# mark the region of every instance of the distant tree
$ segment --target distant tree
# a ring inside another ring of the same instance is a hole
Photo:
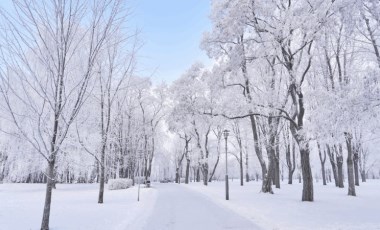
[[[232,130],[238,146],[238,149],[239,155],[235,155],[236,158],[239,164],[240,180],[240,185],[243,186],[244,184],[244,180],[243,161],[243,153],[244,149],[242,137],[240,129],[240,125],[239,125],[238,121],[235,120],[232,125]]]

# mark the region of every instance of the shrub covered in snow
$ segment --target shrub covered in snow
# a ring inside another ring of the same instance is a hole
[[[108,180],[108,188],[109,190],[113,190],[126,189],[132,186],[132,184],[133,184],[131,179],[124,179],[118,178],[120,179],[112,179]]]
[[[140,176],[140,177],[137,176],[133,179],[135,179],[135,183],[137,184],[141,183],[139,184],[144,184],[145,182],[145,177],[144,176]]]

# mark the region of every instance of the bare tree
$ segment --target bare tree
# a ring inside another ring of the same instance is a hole
[[[106,50],[105,58],[101,62],[97,64],[97,72],[100,94],[100,123],[101,145],[99,153],[100,153],[100,174],[98,203],[103,204],[105,177],[105,162],[106,150],[108,145],[109,135],[111,126],[112,112],[113,105],[116,100],[121,87],[122,87],[124,82],[128,82],[128,80],[132,75],[134,68],[135,58],[135,52],[134,48],[129,52],[123,49],[123,46],[119,45],[121,41],[125,41],[127,38],[120,37],[121,40],[112,39]],[[127,55],[127,59],[123,56],[120,57],[120,49]]]
[[[99,106],[98,114],[99,125],[98,123],[100,138],[99,149],[92,149],[88,146],[93,144],[85,144],[82,139],[77,128],[77,135],[80,143],[85,151],[94,157],[99,168],[98,179],[99,177],[99,186],[98,203],[102,205],[104,196],[104,187],[106,179],[106,160],[107,150],[111,152],[110,146],[112,146],[109,141],[111,132],[111,127],[118,121],[117,119],[120,114],[113,115],[114,105],[116,101],[119,107],[125,104],[125,96],[119,94],[123,93],[127,94],[120,89],[129,89],[128,85],[129,83],[135,68],[135,58],[137,46],[136,39],[135,40],[137,34],[134,33],[126,37],[118,27],[116,32],[113,37],[107,39],[106,46],[99,55],[99,59],[95,65],[96,75],[95,90],[92,91],[92,95]],[[122,112],[120,109],[116,112]]]
[[[71,126],[87,97],[87,90],[99,52],[103,49],[106,40],[114,34],[116,28],[122,23],[124,7],[121,0],[102,0],[90,2],[52,0],[48,1],[26,0],[13,1],[14,10],[10,12],[1,11],[3,25],[1,58],[6,67],[2,69],[1,93],[6,103],[10,117],[19,134],[47,161],[47,185],[41,230],[49,229],[49,223],[52,189],[55,183],[55,173],[56,161]],[[21,104],[22,108],[16,106]]]
[[[144,175],[146,180],[151,177],[152,166],[155,150],[156,137],[156,133],[158,126],[162,120],[165,115],[164,108],[164,104],[166,97],[165,91],[166,87],[164,86],[160,86],[155,90],[147,92],[145,98],[142,98],[141,91],[139,93],[139,104],[142,112],[143,124],[144,140],[145,162],[145,171]],[[144,127],[147,126],[147,128]]]

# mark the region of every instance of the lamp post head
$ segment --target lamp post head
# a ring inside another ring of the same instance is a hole
[[[226,130],[223,131],[224,138],[227,139],[229,135],[229,133],[230,131],[226,129]]]

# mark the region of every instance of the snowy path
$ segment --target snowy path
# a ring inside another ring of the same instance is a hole
[[[217,205],[204,196],[177,184],[155,184],[157,191],[157,195],[156,202],[151,214],[146,221],[146,224],[143,230],[149,230],[153,229],[158,230],[193,230],[197,229],[218,230],[226,229],[245,230],[254,230],[259,228],[247,219],[231,211]]]

